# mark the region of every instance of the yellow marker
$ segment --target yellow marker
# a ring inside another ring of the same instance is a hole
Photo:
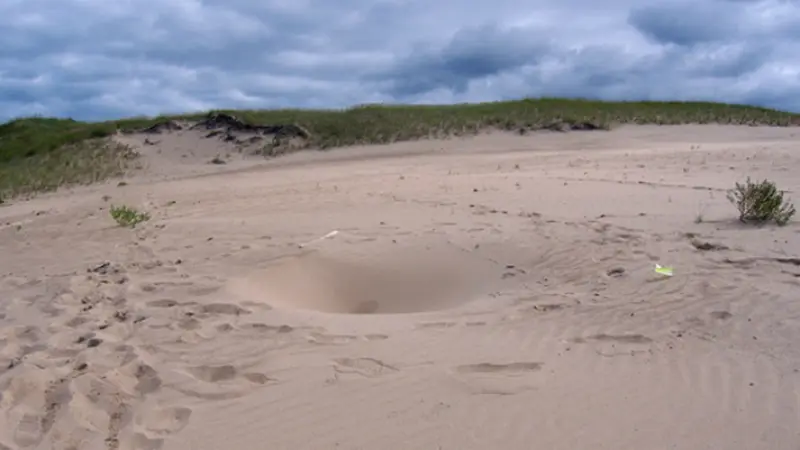
[[[655,272],[661,275],[667,276],[669,277],[673,276],[673,271],[672,267],[665,267],[658,264],[656,264],[655,267]]]

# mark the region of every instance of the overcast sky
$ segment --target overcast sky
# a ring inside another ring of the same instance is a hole
[[[89,120],[224,108],[338,107],[377,102],[440,103],[510,99],[531,96],[575,96],[604,99],[709,100],[755,104],[800,112],[800,0],[335,0],[0,0],[0,120],[36,114]]]

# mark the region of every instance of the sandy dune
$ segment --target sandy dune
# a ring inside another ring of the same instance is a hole
[[[0,208],[0,449],[242,450],[249,449],[652,449],[797,450],[800,436],[800,227],[750,229],[739,224],[724,191],[747,175],[771,178],[793,193],[800,192],[799,129],[708,126],[640,127],[605,132],[541,133],[524,136],[493,134],[472,138],[302,153],[267,161],[241,158],[224,165],[208,165],[208,157],[225,152],[171,135],[146,146],[141,135],[123,138],[141,150],[151,171],[131,177],[126,187],[109,184],[65,191]],[[110,203],[146,208],[154,218],[134,230],[116,227],[107,213]],[[671,279],[653,273],[656,262],[675,267]],[[175,157],[175,148],[198,149],[199,156]]]

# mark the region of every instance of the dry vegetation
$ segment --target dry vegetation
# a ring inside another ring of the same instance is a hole
[[[522,133],[540,129],[571,130],[607,129],[617,123],[658,124],[712,123],[787,126],[800,124],[800,115],[751,106],[690,102],[611,102],[553,99],[528,99],[516,101],[440,106],[385,106],[371,105],[342,110],[296,110],[230,111],[248,123],[256,125],[299,125],[310,132],[307,147],[323,149],[356,144],[386,143],[432,137],[472,134],[488,129],[499,129]],[[0,199],[54,189],[63,185],[93,182],[122,174],[133,156],[129,150],[106,139],[118,131],[136,130],[170,119],[201,119],[206,113],[180,116],[130,119],[95,123],[80,122],[68,119],[34,118],[17,119],[0,126]]]
[[[785,192],[778,189],[774,182],[767,180],[755,183],[748,177],[745,183],[736,183],[735,188],[728,192],[729,201],[734,204],[739,212],[739,220],[744,223],[749,223],[761,225],[774,221],[778,226],[785,226],[792,218],[796,212],[794,205],[784,198]]]
[[[68,144],[54,150],[0,162],[0,202],[4,199],[29,196],[38,192],[52,191],[62,186],[88,184],[123,175],[127,169],[134,167],[135,161],[138,155],[128,147],[104,138],[95,138]]]

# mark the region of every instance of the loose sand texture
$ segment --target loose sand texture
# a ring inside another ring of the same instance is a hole
[[[341,449],[565,449],[797,450],[800,435],[800,227],[743,226],[725,196],[736,180],[769,178],[792,195],[800,190],[800,132],[797,128],[710,126],[624,126],[609,132],[537,132],[524,136],[496,133],[467,138],[297,153],[274,159],[230,157],[227,164],[209,164],[209,159],[231,152],[230,143],[179,130],[116,137],[142,154],[142,171],[120,186],[115,182],[66,190],[0,206],[0,449],[162,450]],[[116,226],[108,213],[112,203],[149,211],[152,218],[133,229]],[[656,263],[674,267],[672,278],[654,273]]]

